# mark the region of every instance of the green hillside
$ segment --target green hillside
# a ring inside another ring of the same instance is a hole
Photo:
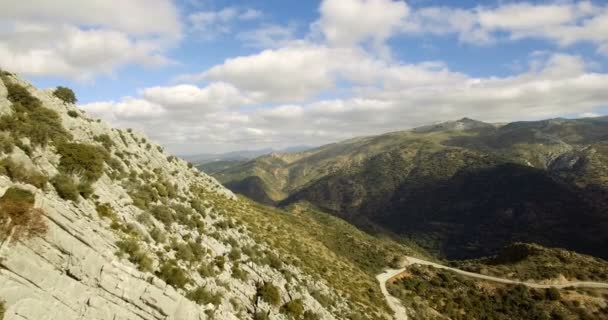
[[[495,125],[467,119],[377,136],[353,139],[294,154],[272,154],[217,172],[215,176],[232,190],[267,204],[276,203],[283,206],[302,201],[309,202],[324,211],[330,212],[369,230],[383,229],[415,239],[419,244],[448,258],[461,258],[485,256],[514,241],[535,242],[548,246],[557,246],[608,258],[608,217],[606,213],[608,194],[608,117],[584,119],[556,119]]]

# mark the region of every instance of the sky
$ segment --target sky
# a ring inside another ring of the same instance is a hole
[[[186,155],[330,143],[354,137],[407,129],[422,125],[468,117],[489,122],[501,122],[564,117],[594,117],[608,114],[608,4],[604,1],[588,1],[350,0],[178,0],[82,0],[24,1],[0,0],[0,68],[15,72],[40,87],[67,86],[75,90],[81,108],[115,126],[139,130],[174,153]]]

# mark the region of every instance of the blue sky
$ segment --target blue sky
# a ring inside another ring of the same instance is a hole
[[[76,6],[70,0],[57,0],[50,4],[43,0],[26,3],[0,4],[0,23],[8,27],[0,31],[0,67],[17,72],[40,87],[68,86],[76,90],[81,108],[119,127],[134,127],[180,155],[308,144],[317,145],[361,135],[377,134],[466,116],[492,122],[605,115],[608,109],[608,5],[600,1],[455,1],[341,0],[307,1],[263,0],[242,1],[198,0],[130,0],[118,2],[82,1]]]

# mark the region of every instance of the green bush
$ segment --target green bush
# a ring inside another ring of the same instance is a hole
[[[224,256],[216,256],[214,260],[215,265],[221,270],[224,270],[225,264],[226,261]]]
[[[58,146],[58,152],[61,156],[59,167],[61,172],[69,174],[82,174],[88,181],[96,181],[102,176],[105,162],[109,159],[109,155],[106,151],[99,147],[87,144],[75,143],[64,143]]]
[[[12,104],[13,113],[1,116],[0,119],[0,131],[8,131],[15,141],[25,138],[29,139],[34,146],[40,145],[45,146],[51,141],[56,143],[65,141],[71,139],[71,135],[65,130],[62,124],[61,119],[55,111],[42,107],[38,107],[34,109],[28,109],[19,104]]]
[[[271,305],[276,306],[280,305],[281,299],[279,289],[270,282],[264,282],[262,285],[258,285],[256,291],[256,295]]]
[[[304,312],[303,319],[306,320],[319,320],[321,319],[320,315],[317,314],[310,310],[308,310]]]
[[[546,289],[545,294],[546,299],[553,301],[557,301],[560,300],[561,296],[559,290],[553,287]]]
[[[74,92],[70,88],[59,86],[53,91],[53,95],[58,98],[67,103],[74,104],[77,102],[77,99]]]
[[[189,299],[201,305],[205,305],[210,303],[216,306],[216,307],[220,305],[222,301],[223,295],[218,292],[214,293],[209,291],[203,287],[199,287],[194,290],[190,291],[187,295]]]
[[[165,242],[166,240],[166,234],[160,229],[155,227],[150,231],[150,235],[154,241],[160,244]]]
[[[35,97],[24,87],[19,84],[11,82],[10,80],[7,84],[5,80],[5,84],[8,92],[7,99],[15,104],[20,104],[28,109],[32,109],[37,108],[41,106],[40,100]]]
[[[51,182],[60,197],[66,200],[77,201],[79,196],[79,189],[77,185],[72,177],[68,175],[61,173],[52,178]]]
[[[150,211],[150,212],[156,219],[164,224],[168,227],[175,221],[174,213],[168,207],[164,206],[160,205],[162,206],[154,206]]]
[[[68,116],[69,116],[73,118],[78,118],[79,116],[78,112],[73,110],[70,110],[67,112]]]
[[[0,132],[0,152],[2,152],[8,154],[12,152],[15,145],[15,140],[12,138],[8,132]]]
[[[234,278],[242,281],[246,281],[248,278],[248,274],[247,272],[236,265],[234,266],[233,266],[231,271],[232,273],[232,277]]]
[[[214,277],[218,274],[215,271],[213,266],[208,264],[207,264],[204,263],[199,266],[198,271],[201,277],[205,278],[209,278]]]
[[[6,175],[14,181],[30,184],[42,190],[46,185],[48,181],[48,177],[45,175],[35,170],[27,170],[22,164],[14,162],[10,158],[6,158],[0,161],[0,174]]]
[[[298,319],[303,315],[304,311],[304,307],[302,299],[294,299],[285,304],[281,307],[280,311],[288,316],[293,319]]]
[[[190,280],[187,275],[185,271],[180,268],[175,260],[170,260],[164,262],[160,267],[159,271],[156,273],[158,277],[164,280],[168,284],[176,288],[184,288],[184,286],[190,282]]]
[[[118,218],[110,205],[106,203],[102,204],[97,204],[96,206],[96,210],[98,214],[101,218],[109,218],[113,220],[115,220]]]
[[[111,150],[113,146],[114,148],[114,142],[110,137],[110,136],[106,134],[102,134],[94,137],[93,140],[102,144],[102,145],[109,153]]]
[[[153,268],[153,261],[150,257],[147,252],[140,247],[138,241],[133,238],[128,238],[123,240],[117,241],[116,244],[119,249],[118,255],[121,256],[127,253],[130,261],[138,267],[138,269],[144,272],[151,272]]]

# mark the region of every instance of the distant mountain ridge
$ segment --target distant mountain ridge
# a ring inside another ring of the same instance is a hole
[[[415,238],[420,243],[449,257],[473,257],[495,253],[497,249],[514,241],[533,241],[550,246],[559,246],[608,258],[608,217],[606,197],[608,184],[608,117],[580,119],[553,119],[538,121],[524,121],[495,125],[466,118],[377,136],[356,138],[297,153],[267,155],[215,172],[214,176],[232,190],[263,202],[285,205],[304,200],[366,228],[378,227]]]

